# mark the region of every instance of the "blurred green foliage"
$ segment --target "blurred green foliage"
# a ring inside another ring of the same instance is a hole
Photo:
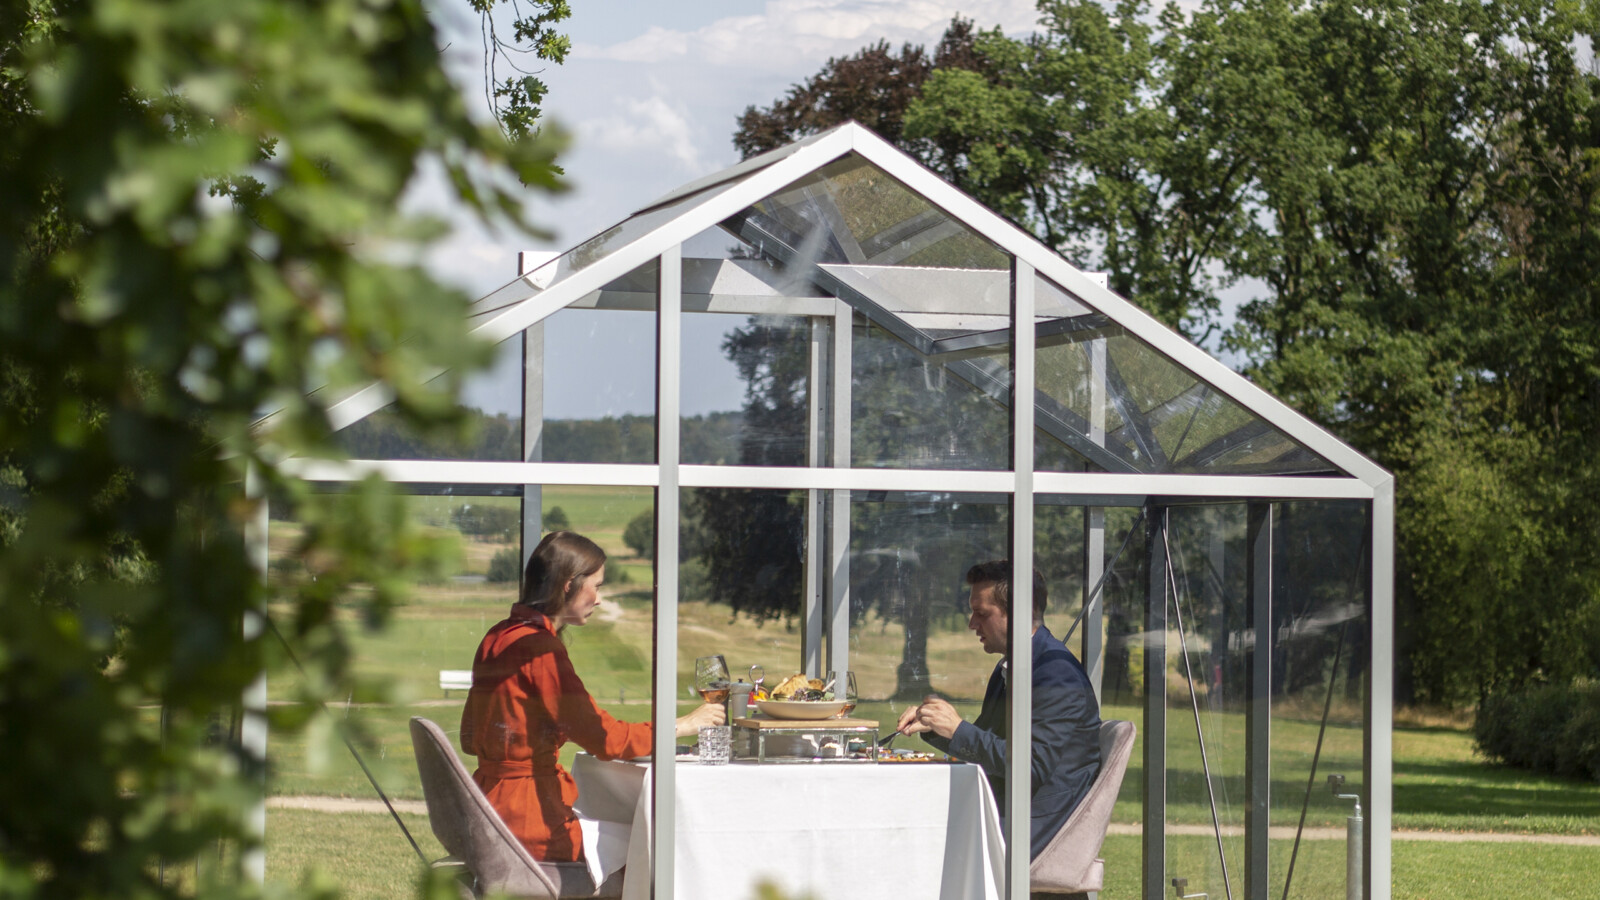
[[[350,682],[350,636],[337,625],[336,608],[355,607],[367,628],[381,625],[410,582],[438,570],[449,550],[410,525],[396,498],[375,483],[358,484],[341,504],[314,503],[280,461],[334,455],[326,407],[353,388],[379,380],[395,396],[394,414],[421,432],[453,434],[460,381],[492,354],[464,328],[465,298],[408,261],[445,230],[438,220],[398,213],[401,196],[426,160],[437,166],[453,200],[483,218],[528,229],[518,189],[559,190],[553,130],[529,138],[531,117],[501,129],[470,114],[441,67],[437,37],[420,0],[22,0],[0,5],[0,895],[15,897],[248,896],[257,890],[243,872],[259,843],[247,819],[262,790],[258,761],[239,743],[240,695],[261,673],[263,631],[252,618],[268,601],[242,539],[269,493],[304,525],[275,581],[275,621],[309,671],[299,705],[272,708],[275,729],[316,721],[320,695],[381,697],[383,687]],[[564,4],[544,4],[546,25],[565,17]]]

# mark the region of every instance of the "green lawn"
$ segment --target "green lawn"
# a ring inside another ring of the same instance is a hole
[[[1395,900],[1499,900],[1509,897],[1537,897],[1543,900],[1577,900],[1593,896],[1593,873],[1600,870],[1600,847],[1582,847],[1471,842],[1453,844],[1395,841],[1393,893]],[[388,815],[336,814],[274,809],[268,815],[268,879],[275,883],[301,883],[314,869],[320,882],[340,885],[350,900],[386,900],[413,896],[420,869],[415,853]],[[1344,855],[1341,843],[1324,841],[1304,847],[1296,863],[1295,886],[1290,897],[1317,898],[1342,896]],[[1139,837],[1112,835],[1101,852],[1106,861],[1106,890],[1100,895],[1108,900],[1135,900],[1139,895]],[[1202,890],[1208,875],[1217,881],[1213,896],[1221,899],[1220,876],[1208,870],[1206,860],[1215,857],[1210,839],[1196,837],[1168,838],[1172,870],[1190,878],[1190,891]],[[444,854],[422,816],[402,816],[425,853],[434,859]],[[1282,866],[1275,866],[1273,897],[1282,896]],[[1230,871],[1237,895],[1240,874]]]
[[[333,707],[302,733],[274,730],[269,748],[270,794],[374,797],[374,792],[338,737],[352,734],[383,790],[394,798],[421,799],[406,721],[413,715],[427,716],[452,734],[458,726],[462,697],[444,698],[437,686],[438,670],[467,668],[479,638],[510,606],[515,588],[468,578],[421,586],[384,633],[365,633],[352,610],[348,620],[359,675],[385,692],[386,702]],[[1396,829],[1600,835],[1600,786],[1490,766],[1475,758],[1469,734],[1457,728],[1396,727],[1394,747]],[[544,507],[561,506],[575,529],[593,535],[636,576],[634,583],[608,586],[605,615],[565,634],[575,665],[598,702],[621,719],[649,718],[653,613],[646,561],[628,558],[620,539],[625,523],[651,503],[649,491],[552,487],[544,493]],[[1453,900],[1529,895],[1556,898],[1593,896],[1587,873],[1600,869],[1600,848],[1522,844],[1397,842],[1394,846],[1394,893],[1397,898],[1449,897]],[[275,883],[296,882],[314,864],[354,897],[391,897],[412,892],[415,855],[388,816],[273,810],[269,817],[269,876]],[[1289,704],[1274,710],[1274,826],[1295,826],[1308,795],[1307,825],[1342,827],[1349,805],[1331,799],[1322,781],[1328,772],[1343,771],[1360,790],[1362,734],[1349,709],[1335,716],[1324,737],[1315,783],[1307,790],[1321,707],[1308,716]],[[679,710],[692,708],[688,682],[695,656],[722,652],[739,678],[750,664],[762,664],[773,682],[798,667],[801,637],[783,621],[757,625],[720,606],[686,601],[679,608]],[[857,714],[891,723],[903,707],[891,700],[904,637],[897,623],[869,619],[851,633],[851,657],[863,698]],[[1210,806],[1190,708],[1177,704],[1168,713],[1169,820],[1175,824],[1210,825]],[[1243,825],[1244,718],[1237,712],[1201,709],[1221,824]],[[928,643],[935,688],[973,716],[991,664],[966,631],[936,628]],[[1306,840],[1296,860],[1294,896],[1324,896],[1343,880],[1344,845],[1341,840]],[[1213,838],[1169,834],[1170,872],[1190,878],[1190,889],[1224,897]],[[1115,834],[1106,843],[1107,897],[1135,897],[1139,888],[1139,840]],[[299,679],[282,661],[268,681],[275,716],[295,719]],[[1140,820],[1141,746],[1136,747],[1113,820],[1128,825]],[[414,514],[422,524],[441,528],[460,498],[415,498]],[[494,551],[511,545],[463,540],[460,573],[482,573]],[[1274,896],[1280,897],[1291,841],[1273,841]],[[1242,838],[1225,839],[1235,891],[1239,889]],[[441,855],[422,817],[407,817],[429,854]],[[1105,717],[1143,721],[1139,708],[1106,707]],[[274,523],[273,547],[287,546],[295,527]]]

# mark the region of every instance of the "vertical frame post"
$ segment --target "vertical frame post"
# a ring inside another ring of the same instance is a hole
[[[1014,259],[1012,275],[1012,464],[1014,480],[1011,501],[1011,608],[1009,612],[1009,675],[1007,679],[1009,711],[1006,769],[1007,796],[1001,800],[1007,810],[1006,898],[1025,898],[1030,894],[1032,648],[1034,546],[1034,429],[1036,352],[1034,268],[1020,259]]]
[[[1245,897],[1249,900],[1267,900],[1270,895],[1270,827],[1272,658],[1274,628],[1272,612],[1274,507],[1268,502],[1251,502],[1247,511],[1247,615],[1254,640],[1245,661],[1249,694],[1246,711],[1247,753],[1246,759],[1245,850]]]
[[[1104,606],[1103,592],[1096,596],[1091,596],[1092,589],[1100,582],[1105,570],[1105,510],[1101,507],[1086,507],[1084,511],[1085,535],[1083,569],[1084,573],[1083,594],[1083,620],[1081,626],[1080,652],[1097,704],[1102,702],[1102,689],[1104,654],[1103,618]]]
[[[850,490],[832,490],[828,514],[828,546],[831,557],[827,660],[828,670],[849,669],[850,583]],[[831,457],[834,468],[851,467],[851,441],[853,342],[854,312],[846,302],[836,300],[832,331],[832,381],[831,386],[832,436]]]
[[[682,261],[681,246],[674,246],[660,255],[658,268],[657,441],[658,488],[656,494],[655,561],[653,726],[654,732],[652,819],[654,897],[666,900],[673,898],[675,862],[675,728],[677,695],[680,485],[679,460]]]
[[[1102,702],[1102,685],[1104,670],[1104,590],[1090,607],[1090,591],[1100,582],[1105,570],[1105,509],[1101,507],[1086,507],[1085,514],[1084,606],[1081,642],[1082,657],[1097,703]],[[1088,342],[1090,366],[1089,440],[1100,448],[1106,446],[1106,339],[1098,338]]]
[[[248,827],[250,832],[261,840],[261,844],[247,853],[241,861],[246,878],[258,885],[264,884],[266,864],[264,845],[266,821],[265,777],[268,746],[267,704],[268,696],[265,663],[259,652],[255,655],[262,668],[244,691],[241,700],[240,745],[245,755],[257,765],[259,793],[250,809]],[[253,464],[246,469],[245,492],[247,498],[256,501],[255,513],[245,524],[243,536],[247,557],[258,578],[265,584],[269,561],[268,531],[270,526],[269,503],[259,472]],[[241,625],[245,642],[259,644],[266,627],[261,610],[246,610]]]
[[[803,635],[802,640],[802,670],[814,677],[821,671],[823,659],[823,638],[826,607],[824,598],[827,582],[828,559],[826,548],[826,492],[815,489],[807,490],[804,559],[804,582],[802,600]],[[824,466],[831,458],[826,441],[830,393],[829,342],[830,329],[828,319],[811,320],[809,350],[807,440],[807,465],[813,467]]]
[[[523,369],[522,398],[522,460],[529,462],[542,461],[542,451],[545,325],[542,320],[524,331],[522,337]],[[519,581],[532,550],[537,546],[542,534],[542,485],[524,484],[521,502],[522,517]],[[552,252],[523,251],[518,254],[518,276],[526,276],[558,255]]]
[[[1166,508],[1151,506],[1146,517],[1147,579],[1146,592],[1144,666],[1145,713],[1143,748],[1143,799],[1142,832],[1143,868],[1142,886],[1144,900],[1164,900],[1167,886],[1166,881],[1164,832],[1166,821],[1166,754],[1167,736],[1166,701],[1167,563],[1165,549],[1168,514]]]
[[[1367,856],[1365,896],[1373,900],[1389,900],[1391,892],[1392,759],[1393,673],[1394,657],[1394,483],[1392,476],[1376,487],[1370,513],[1372,560],[1369,617],[1371,655],[1368,680],[1366,776],[1370,825],[1366,830]]]

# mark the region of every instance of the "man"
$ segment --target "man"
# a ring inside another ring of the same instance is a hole
[[[1048,597],[1043,579],[1035,571],[1032,624],[1033,667],[1030,856],[1035,858],[1061,827],[1091,787],[1100,767],[1098,706],[1084,667],[1042,623]],[[991,676],[977,721],[967,723],[945,699],[930,695],[921,705],[904,711],[897,727],[904,734],[921,734],[926,742],[953,756],[982,766],[998,801],[1004,806],[1007,720],[1007,659],[1002,659]],[[975,564],[966,574],[971,612],[967,626],[976,633],[986,653],[1005,655],[1008,650],[1009,598],[1011,563],[1005,559]]]

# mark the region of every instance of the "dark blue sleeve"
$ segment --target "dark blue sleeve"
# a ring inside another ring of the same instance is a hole
[[[963,720],[950,739],[945,741],[936,735],[925,735],[925,739],[934,738],[946,744],[942,749],[949,754],[962,760],[979,765],[990,778],[1004,778],[1007,741],[1005,736],[981,729],[969,721]]]
[[[1086,723],[1093,723],[1090,731],[1098,731],[1098,710],[1088,681],[1065,651],[1054,651],[1034,669],[1030,764],[1031,788],[1036,791],[1048,778],[1050,773],[1079,768],[1085,761],[1085,753],[1098,757],[1098,739],[1091,739],[1086,747],[1081,733]],[[953,756],[980,765],[991,778],[1005,779],[1006,735],[989,732],[964,720],[948,742],[930,733],[923,736],[927,742]]]

